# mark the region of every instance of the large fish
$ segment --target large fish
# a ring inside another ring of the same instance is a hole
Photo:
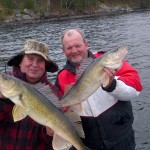
[[[18,121],[24,118],[28,115],[29,116],[38,123],[50,128],[54,131],[54,136],[58,137],[57,136],[57,135],[72,145],[78,150],[89,150],[82,142],[79,136],[77,131],[69,120],[53,103],[49,101],[50,100],[38,91],[38,90],[43,88],[43,86],[39,85],[34,86],[24,82],[18,79],[6,74],[0,73],[0,90],[5,97],[8,98],[15,104],[12,112],[14,120],[14,121]],[[58,141],[54,141],[58,143],[56,144],[55,142],[54,146],[58,150],[61,145]],[[51,90],[52,100],[54,96]],[[49,86],[46,88],[50,89]],[[54,139],[56,137],[53,137],[53,141]]]
[[[127,53],[127,46],[122,46],[124,47],[119,48],[116,50],[106,52],[105,54],[98,58],[94,59],[91,62],[90,59],[90,58],[83,60],[83,62],[80,67],[81,68],[80,71],[85,66],[87,67],[86,68],[80,77],[76,77],[78,78],[77,81],[66,94],[62,97],[61,102],[62,106],[69,106],[77,104],[85,100],[97,90],[99,86],[103,85],[105,87],[109,82],[109,77],[105,71],[104,72],[104,67],[108,67],[114,69],[119,69],[122,65],[124,59]],[[87,63],[87,62],[88,61],[91,63],[86,66]]]

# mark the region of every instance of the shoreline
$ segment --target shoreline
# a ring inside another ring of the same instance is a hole
[[[5,26],[20,25],[27,24],[42,23],[52,21],[59,21],[69,19],[78,19],[82,18],[97,17],[102,16],[119,15],[129,13],[135,12],[150,11],[150,9],[128,9],[130,10],[126,9],[119,9],[121,10],[103,11],[92,13],[87,14],[71,15],[55,15],[48,17],[42,17],[38,19],[26,19],[11,21],[6,21],[0,22],[0,26]]]

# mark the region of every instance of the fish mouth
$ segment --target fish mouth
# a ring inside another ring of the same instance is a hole
[[[1,74],[0,79],[0,89],[3,90],[3,89],[6,90],[9,88],[9,89],[13,88],[14,84],[12,83],[10,84],[11,81],[9,82],[10,77],[6,74]]]

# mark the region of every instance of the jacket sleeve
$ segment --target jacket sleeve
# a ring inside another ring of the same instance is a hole
[[[116,81],[112,82],[112,85],[107,89],[104,90],[111,93],[110,94],[120,100],[127,101],[125,100],[129,100],[133,98],[137,97],[142,90],[142,86],[139,74],[136,69],[131,66],[130,64],[125,61],[124,60],[123,65],[119,71],[118,71],[116,75],[115,80]],[[110,89],[111,87],[111,91]]]

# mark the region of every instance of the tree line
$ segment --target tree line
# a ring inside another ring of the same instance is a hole
[[[21,9],[25,8],[30,9],[34,9],[42,7],[44,7],[42,8],[47,10],[45,11],[51,11],[54,9],[52,8],[63,9],[67,9],[65,10],[71,9],[75,11],[81,11],[90,6],[96,6],[98,0],[1,0],[0,3],[0,5],[4,7],[4,8],[11,9]]]
[[[45,13],[46,12],[52,13],[53,12],[58,12],[58,11],[62,13],[65,12],[72,11],[76,13],[90,12],[94,11],[99,4],[118,5],[135,7],[142,8],[150,8],[150,0],[0,0],[0,15],[3,13],[8,14],[8,15],[14,12],[13,11],[17,9],[21,12],[22,11],[26,8],[27,9],[31,9],[35,12]]]

